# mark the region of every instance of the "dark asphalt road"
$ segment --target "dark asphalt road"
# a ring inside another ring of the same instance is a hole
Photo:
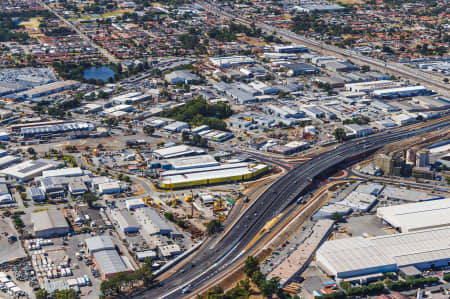
[[[313,179],[331,167],[335,166],[350,158],[379,148],[390,143],[438,129],[450,125],[450,120],[445,120],[436,124],[425,126],[419,129],[410,130],[406,128],[400,128],[390,131],[351,141],[337,147],[333,150],[319,155],[304,163],[300,164],[270,185],[247,209],[239,219],[223,238],[217,242],[213,240],[207,244],[218,244],[214,246],[205,246],[185,265],[175,274],[164,281],[164,285],[159,288],[152,289],[134,298],[180,298],[184,296],[182,289],[186,290],[187,284],[191,290],[197,288],[224,271],[245,255],[244,249],[247,245],[269,220],[277,215],[304,192],[311,183]]]

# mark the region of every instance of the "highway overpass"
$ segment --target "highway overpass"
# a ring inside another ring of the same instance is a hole
[[[351,141],[337,147],[333,150],[319,155],[304,163],[300,164],[270,185],[244,212],[242,216],[227,231],[224,236],[219,236],[210,240],[195,254],[191,260],[184,265],[174,274],[163,281],[163,287],[149,290],[135,298],[179,298],[183,297],[182,289],[188,286],[193,289],[200,287],[220,273],[225,271],[247,255],[249,251],[244,251],[247,246],[264,226],[269,221],[305,192],[313,180],[328,169],[359,155],[378,149],[390,143],[436,130],[449,127],[450,121],[447,117],[434,123],[411,129],[406,127]]]

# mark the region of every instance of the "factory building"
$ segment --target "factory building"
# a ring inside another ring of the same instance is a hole
[[[316,254],[316,261],[317,265],[330,275],[338,279],[346,279],[370,275],[376,275],[386,272],[394,272],[405,267],[412,266],[416,268],[420,271],[433,267],[448,266],[450,261],[450,243],[444,241],[450,239],[450,227],[390,235],[369,238],[356,237],[334,240],[325,242],[318,250]]]
[[[75,168],[64,168],[52,170],[47,170],[42,172],[42,177],[46,178],[47,177],[72,177],[83,176],[84,172],[81,168],[77,167],[73,167]]]
[[[48,238],[57,236],[66,235],[70,230],[69,224],[67,222],[64,216],[60,210],[54,210],[52,209],[39,212],[31,213],[31,218],[33,225],[36,238]]]
[[[159,213],[152,209],[148,207],[144,207],[136,210],[134,214],[137,220],[140,224],[142,228],[143,232],[151,236],[156,235],[169,235],[175,230]]]
[[[39,188],[34,187],[31,187],[27,188],[27,195],[28,199],[30,199],[36,202],[42,202],[46,200],[46,197],[44,192]]]
[[[14,164],[21,162],[21,158],[16,156],[6,155],[7,156],[0,157],[0,169],[3,169],[8,167]]]
[[[163,148],[156,150],[154,150],[152,154],[154,159],[167,159],[181,157],[198,155],[205,154],[205,150],[198,148],[185,145],[177,145],[179,146],[175,146]]]
[[[349,137],[355,137],[355,138],[367,136],[374,133],[374,131],[371,126],[366,125],[350,124],[344,126],[346,130],[348,138]]]
[[[180,170],[209,167],[219,166],[219,163],[210,155],[196,155],[198,156],[183,157],[170,159],[156,163],[152,163],[152,166],[156,166],[165,169]]]
[[[310,146],[308,142],[297,141],[293,141],[281,146],[276,145],[268,148],[267,151],[285,155],[290,155],[296,153],[297,153],[306,149]]]
[[[123,233],[137,233],[140,229],[138,224],[136,220],[127,210],[123,209],[124,210],[112,210],[111,213],[112,217],[115,219]]]
[[[0,172],[8,177],[21,181],[27,181],[41,175],[43,171],[54,169],[61,165],[61,162],[45,159],[41,159],[37,160],[31,160],[23,162],[2,170]]]
[[[421,86],[409,86],[407,87],[400,87],[392,88],[377,90],[373,91],[372,94],[374,97],[384,99],[382,98],[388,99],[392,98],[407,97],[423,95],[425,95],[430,92],[425,87]]]
[[[262,174],[268,170],[267,165],[260,164],[238,163],[228,164],[212,167],[208,167],[197,169],[183,170],[179,171],[173,170],[162,172],[160,180],[161,187],[166,189],[175,188],[182,188],[187,187],[223,183],[230,183],[252,179]]]
[[[388,80],[380,80],[378,81],[362,82],[345,84],[345,88],[347,91],[358,92],[370,93],[376,90],[383,89],[393,88],[402,86],[400,82],[399,82]]]
[[[130,273],[134,272],[129,261],[124,260],[123,256],[120,256],[111,238],[107,236],[96,236],[96,237],[85,239],[86,247],[88,251],[95,260],[96,267],[99,271],[103,279],[107,279],[114,275],[122,272],[126,272]]]
[[[301,53],[308,52],[309,50],[307,47],[299,45],[293,44],[289,45],[277,45],[273,47],[274,51],[277,53]]]
[[[246,56],[225,56],[223,57],[217,57],[209,58],[210,62],[214,65],[218,67],[228,67],[245,64],[252,64],[256,62],[253,58]]]
[[[45,135],[50,135],[54,134],[71,132],[84,131],[91,131],[95,129],[95,126],[91,124],[83,122],[69,122],[69,123],[41,125],[40,126],[24,127],[20,129],[20,135],[27,137],[35,137]]]
[[[72,80],[68,80],[66,81],[60,81],[47,84],[38,86],[26,91],[22,92],[18,94],[18,98],[32,99],[47,95],[48,95],[66,90],[76,88],[81,84],[77,81]]]
[[[396,229],[402,232],[410,232],[427,229],[445,227],[450,227],[450,198],[442,199],[413,203],[377,208],[377,216]]]
[[[142,198],[137,198],[135,199],[130,199],[125,201],[126,207],[129,211],[133,211],[140,208],[146,207],[146,203],[144,202]]]

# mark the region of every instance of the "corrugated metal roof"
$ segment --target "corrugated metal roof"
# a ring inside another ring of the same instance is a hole
[[[102,250],[94,253],[93,255],[95,259],[97,265],[101,271],[104,275],[113,274],[117,273],[131,270],[126,264],[122,258],[115,249],[113,250]]]

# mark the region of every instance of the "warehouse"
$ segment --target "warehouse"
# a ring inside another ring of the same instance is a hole
[[[128,263],[119,255],[111,238],[102,236],[102,237],[97,236],[92,238],[86,239],[86,246],[89,252],[93,257],[95,261],[96,267],[99,271],[103,279],[107,279],[114,275],[118,273],[125,272],[132,273],[134,271],[128,261]]]
[[[19,94],[19,97],[28,98],[30,99],[52,94],[55,93],[63,91],[68,89],[77,88],[80,84],[79,82],[72,80],[68,80],[66,81],[60,81],[47,84],[39,86],[23,92]]]
[[[20,162],[21,160],[21,158],[19,157],[8,155],[6,156],[0,157],[0,169],[3,169],[8,167],[12,165]]]
[[[377,98],[386,98],[386,99],[402,97],[409,97],[414,96],[425,95],[429,92],[426,87],[420,86],[409,86],[407,87],[401,87],[376,90],[372,92],[372,95]]]
[[[395,272],[401,267],[414,266],[420,270],[424,270],[433,267],[448,266],[450,261],[450,243],[443,240],[450,240],[450,227],[443,228],[375,237],[371,238],[356,237],[334,240],[325,242],[318,250],[316,256],[317,265],[330,275],[342,279],[365,275],[375,274],[387,272]]]
[[[123,209],[124,210],[111,210],[111,214],[116,221],[123,233],[137,233],[140,229],[138,224],[136,220],[127,210]]]
[[[196,155],[205,154],[205,151],[202,149],[185,145],[177,145],[179,146],[174,146],[160,149],[156,150],[153,151],[153,157],[156,159],[167,159],[187,156],[191,156]]]
[[[40,159],[38,160],[31,160],[23,162],[2,170],[0,172],[8,177],[16,179],[20,181],[27,181],[41,175],[43,171],[57,168],[62,163],[56,161],[45,159]]]
[[[387,89],[389,88],[400,87],[402,83],[398,82],[389,80],[380,80],[378,81],[362,82],[345,84],[345,88],[347,91],[360,92],[369,93],[379,89]]]
[[[215,166],[219,166],[219,164],[212,156],[208,155],[197,155],[199,156],[185,157],[177,158],[166,160],[167,165],[171,167],[169,168],[175,170],[180,170],[198,168],[211,167]]]
[[[450,227],[450,198],[444,199],[413,203],[377,208],[377,216],[396,229],[402,232],[412,232],[420,230],[435,228],[446,227]]]
[[[104,182],[106,183],[102,183],[98,184],[97,189],[98,193],[102,195],[105,194],[114,194],[119,193],[123,190],[122,189],[121,185],[117,182]]]
[[[256,61],[252,58],[247,56],[229,56],[225,57],[217,57],[209,58],[210,62],[216,66],[221,67],[227,67],[244,64],[251,64],[255,62]]]
[[[256,177],[262,174],[268,170],[268,166],[261,164],[237,163],[233,164],[227,164],[214,167],[208,167],[197,169],[175,171],[177,170],[166,171],[161,173],[161,186],[166,189],[173,188],[181,188],[185,187],[223,183],[231,183],[251,179]]]
[[[307,47],[299,45],[293,44],[289,45],[277,45],[273,47],[274,51],[278,53],[301,53],[308,52],[309,50]]]
[[[163,129],[169,132],[177,133],[181,132],[186,129],[189,129],[189,124],[185,122],[177,121],[175,121],[163,127]]]
[[[46,200],[46,197],[43,191],[39,188],[34,187],[31,187],[27,188],[27,195],[28,199],[30,199],[36,202],[42,202]]]
[[[168,235],[172,233],[173,229],[169,224],[166,219],[163,218],[159,213],[152,209],[148,207],[144,207],[135,211],[135,216],[137,220],[141,225],[144,231],[150,236],[155,235]]]
[[[139,208],[141,208],[146,207],[146,203],[144,202],[142,198],[137,198],[133,199],[129,199],[125,201],[126,207],[129,211],[133,211]]]
[[[19,133],[25,137],[34,137],[44,135],[49,135],[54,134],[71,132],[78,131],[91,131],[95,129],[95,126],[91,124],[83,122],[70,122],[72,123],[54,124],[37,126],[21,128]]]
[[[64,235],[69,233],[70,229],[68,224],[64,216],[60,210],[47,210],[43,211],[31,213],[31,219],[33,223],[34,227],[35,236],[38,238],[47,238]]]
[[[81,168],[77,167],[73,167],[75,168],[64,168],[52,170],[47,170],[42,172],[42,177],[70,177],[83,176],[84,172]]]

